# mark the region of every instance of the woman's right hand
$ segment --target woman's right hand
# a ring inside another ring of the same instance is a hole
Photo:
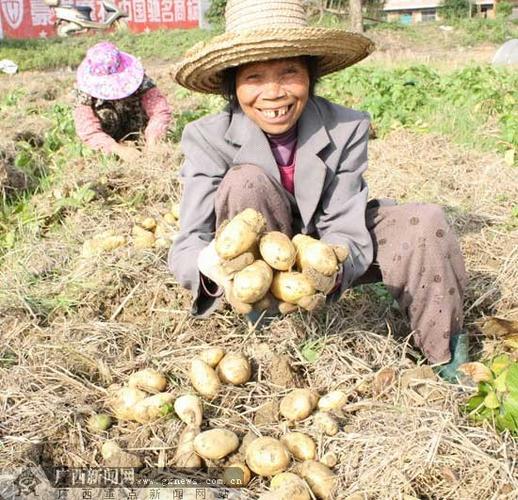
[[[141,154],[139,150],[133,147],[121,144],[117,144],[113,147],[112,152],[118,156],[124,161],[128,163],[134,162],[140,158]]]

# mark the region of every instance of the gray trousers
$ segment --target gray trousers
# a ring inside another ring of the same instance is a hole
[[[393,203],[381,204],[374,200],[368,203],[366,211],[366,224],[372,238],[374,249],[374,261],[365,274],[352,285],[382,282],[408,317],[414,334],[415,345],[420,348],[431,364],[448,362],[451,356],[449,346],[450,337],[461,330],[463,323],[463,295],[466,282],[466,274],[463,259],[456,236],[446,220],[442,208],[437,205],[412,203],[400,205]],[[268,231],[277,230],[289,235],[298,233],[301,225],[294,197],[259,167],[247,165],[233,167],[226,175],[218,188],[215,205],[217,226],[246,208],[253,208],[265,215]]]

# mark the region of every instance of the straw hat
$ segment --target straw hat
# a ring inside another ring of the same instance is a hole
[[[317,56],[319,75],[325,75],[352,65],[369,55],[374,49],[374,43],[363,35],[342,30],[308,26],[302,0],[228,0],[225,14],[226,30],[224,34],[215,37],[209,41],[198,43],[189,50],[181,61],[174,66],[173,73],[175,80],[181,85],[189,89],[205,93],[220,93],[220,83],[223,70],[252,62],[306,55]]]

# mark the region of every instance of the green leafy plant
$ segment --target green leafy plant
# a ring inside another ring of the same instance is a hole
[[[501,355],[494,358],[491,362],[483,363],[478,362],[466,363],[458,369],[478,383],[478,392],[469,399],[465,408],[471,418],[476,421],[488,420],[494,422],[495,427],[501,431],[508,430],[512,433],[518,435],[518,362],[512,361],[508,355]]]
[[[457,19],[466,17],[470,17],[472,6],[469,0],[443,0],[440,6],[440,10],[443,16],[447,19]]]

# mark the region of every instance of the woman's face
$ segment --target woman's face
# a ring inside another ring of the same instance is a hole
[[[287,131],[295,125],[300,117],[308,100],[310,83],[309,74],[304,60],[300,58],[291,58],[262,62],[252,63],[239,67],[236,76],[236,93],[238,101],[244,113],[265,132],[271,134],[281,134]]]

